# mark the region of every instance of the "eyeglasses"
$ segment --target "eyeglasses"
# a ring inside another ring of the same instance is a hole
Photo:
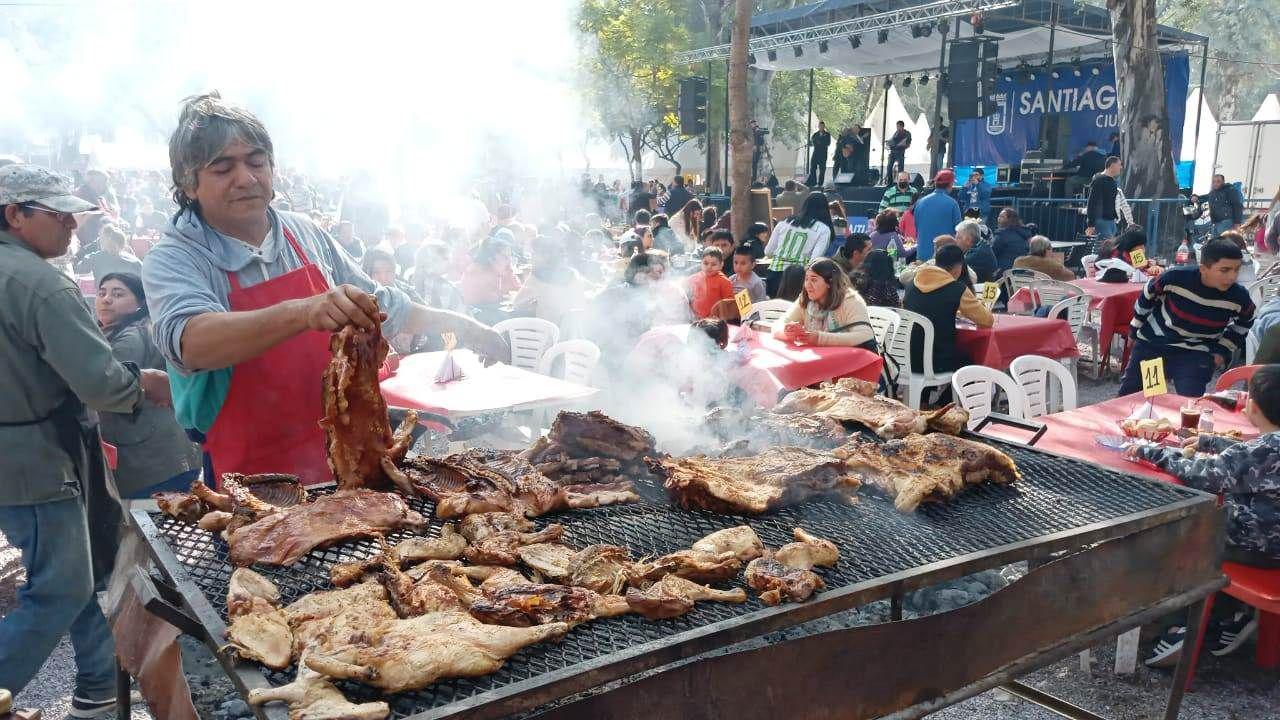
[[[58,211],[32,203],[19,205],[26,209],[32,210],[52,215],[61,222],[66,222],[69,220],[74,220],[74,214],[68,212]]]

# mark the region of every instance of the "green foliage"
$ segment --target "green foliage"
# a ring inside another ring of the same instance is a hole
[[[814,131],[818,120],[825,121],[829,132],[836,134],[842,128],[861,121],[867,99],[865,90],[856,78],[841,76],[823,68],[814,71],[814,95],[813,99]],[[780,72],[774,74],[770,89],[774,136],[792,147],[801,147],[807,142],[809,72]]]

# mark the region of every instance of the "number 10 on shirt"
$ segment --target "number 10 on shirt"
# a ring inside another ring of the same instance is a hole
[[[1140,372],[1144,397],[1151,397],[1168,393],[1163,365],[1163,358],[1159,357],[1148,360],[1140,361]]]

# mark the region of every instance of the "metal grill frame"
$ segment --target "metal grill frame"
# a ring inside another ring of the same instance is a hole
[[[1150,479],[1122,474],[1111,469],[1009,442],[982,437],[982,441],[1011,453],[1022,467],[1038,458],[1076,464],[1093,475],[1112,481],[1159,488],[1172,498],[1169,502],[1141,511],[1119,514],[1106,520],[967,553],[828,589],[805,603],[763,607],[611,653],[408,715],[413,720],[429,720],[448,717],[493,718],[536,709],[551,702],[665,665],[878,600],[889,599],[899,602],[904,593],[980,571],[1021,561],[1040,562],[1055,555],[1138,534],[1212,510],[1215,501],[1211,495]],[[214,650],[233,683],[241,693],[271,685],[264,670],[253,663],[239,663],[216,650],[222,645],[225,622],[174,552],[151,516],[145,511],[133,511],[133,519],[155,563],[176,596],[202,629],[199,639]],[[288,712],[279,704],[255,709],[260,717],[285,718]],[[1034,486],[1038,479],[1024,476],[1021,487]],[[539,520],[554,523],[563,516],[553,515]],[[738,517],[731,517],[722,526],[737,524]],[[842,548],[842,558],[857,549]],[[881,498],[862,502],[888,502]]]

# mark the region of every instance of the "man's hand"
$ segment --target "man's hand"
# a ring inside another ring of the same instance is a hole
[[[1086,228],[1085,232],[1086,236],[1092,237],[1096,236],[1097,232],[1095,227],[1090,226]]]
[[[380,320],[380,314],[373,296],[352,285],[345,284],[332,288],[324,294],[314,296],[305,300],[307,327],[312,330],[334,332],[349,324],[353,324],[362,329],[371,330]]]
[[[139,377],[139,381],[143,391],[144,399],[154,405],[167,408],[172,406],[171,393],[167,373],[163,371],[152,369],[141,369]]]
[[[490,328],[484,327],[469,338],[466,346],[482,358],[486,365],[498,362],[509,363],[511,355],[510,347],[503,336]]]

